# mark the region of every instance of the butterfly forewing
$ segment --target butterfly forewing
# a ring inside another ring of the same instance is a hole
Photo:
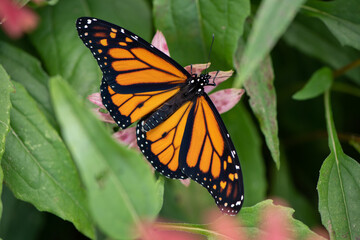
[[[111,115],[121,128],[125,128],[138,120],[165,102],[170,98],[177,93],[180,88],[190,76],[182,67],[166,55],[141,38],[127,30],[110,23],[94,18],[88,18],[84,17],[77,20],[77,29],[80,37],[86,46],[90,49],[98,63],[103,73],[103,82],[101,88],[101,92],[104,105],[109,105],[108,109]]]
[[[244,195],[241,167],[233,144],[220,116],[215,107],[207,95],[205,94],[197,98],[190,111],[184,133],[184,139],[182,142],[180,154],[180,167],[182,172],[189,177],[204,186],[214,198],[219,208],[224,212],[228,214],[237,214],[243,203],[243,193]]]

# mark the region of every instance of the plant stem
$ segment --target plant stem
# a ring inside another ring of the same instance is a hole
[[[166,229],[166,230],[181,231],[196,234],[200,234],[205,236],[209,238],[210,237],[216,236],[221,238],[222,239],[228,239],[228,237],[217,232],[209,230],[205,228],[205,225],[200,224],[196,224],[176,223],[161,223],[157,222],[155,226],[159,228]]]
[[[332,90],[345,93],[351,95],[352,95],[356,97],[360,97],[360,88],[354,86],[343,82],[333,82],[332,89]]]
[[[333,77],[336,78],[344,74],[348,71],[356,67],[360,66],[360,58],[343,67],[333,72]]]

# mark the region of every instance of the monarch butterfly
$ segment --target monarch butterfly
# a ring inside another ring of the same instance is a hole
[[[175,61],[149,43],[126,29],[96,18],[83,17],[78,19],[76,24],[79,36],[92,53],[103,73],[103,77],[100,89],[103,104],[119,127],[123,129],[138,121],[136,129],[137,142],[141,151],[146,158],[158,172],[169,178],[181,179],[190,178],[205,187],[209,192],[222,212],[232,215],[237,214],[242,207],[244,194],[242,174],[238,156],[220,115],[204,90],[205,86],[215,84],[210,82],[210,77],[209,73],[197,75],[189,73]]]

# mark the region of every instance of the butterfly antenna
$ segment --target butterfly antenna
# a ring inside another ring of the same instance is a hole
[[[206,74],[207,72],[207,68],[208,70],[211,55],[212,48],[214,41],[214,32],[212,35],[212,41],[210,47],[210,51],[209,52],[207,64],[206,69]]]
[[[218,70],[215,75],[213,79],[213,85],[216,86],[215,80],[219,72],[219,70]]]

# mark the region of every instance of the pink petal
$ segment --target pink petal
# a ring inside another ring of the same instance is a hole
[[[229,110],[235,106],[240,100],[245,90],[241,89],[229,88],[230,89],[226,89],[218,91],[210,95],[209,96],[212,101],[220,114],[221,114]]]
[[[136,139],[136,135],[135,130],[136,132],[136,127],[132,127],[122,130],[119,131],[113,134],[113,137],[117,140],[124,145],[126,145],[132,148],[139,150]]]
[[[103,109],[106,109],[103,105],[100,93],[96,92],[98,93],[94,93],[90,95],[87,97],[89,101]]]
[[[180,179],[180,181],[184,186],[188,187],[189,186],[191,181],[190,178],[186,178],[188,179]]]
[[[5,32],[12,38],[18,38],[22,36],[24,32],[29,32],[34,29],[37,25],[38,21],[38,16],[32,11],[29,8],[25,7],[22,8],[10,0],[0,0],[0,17],[1,25]]]
[[[152,45],[154,46],[167,55],[170,56],[170,55],[166,40],[162,32],[158,30],[157,31],[152,40]]]
[[[109,123],[113,123],[113,124],[115,123],[113,119],[110,115],[109,113],[105,113],[101,112],[102,108],[95,108],[91,110],[95,113],[95,114],[101,121]]]
[[[185,67],[184,67],[186,71],[187,71],[191,74],[197,74],[197,75],[201,74],[201,72],[209,67],[210,67],[211,63],[209,62],[210,63],[199,64],[195,64],[189,65]]]
[[[262,215],[262,219],[260,229],[262,230],[258,239],[277,240],[281,240],[294,239],[291,232],[292,226],[291,226],[289,217],[285,214],[284,210],[280,208],[282,207],[276,206],[268,206],[264,211]]]
[[[232,76],[234,71],[230,70],[231,71],[219,71],[216,75],[217,71],[210,72],[209,74],[211,77],[209,81],[211,83],[215,82],[214,81],[214,77],[216,76],[215,81],[216,86],[205,86],[204,89],[207,93],[214,89],[217,86],[221,83],[223,82]]]
[[[211,222],[210,223],[209,226],[210,230],[211,230],[217,233],[217,235],[216,239],[223,240],[244,240],[248,239],[246,234],[243,230],[242,225],[240,224],[238,219],[231,216],[221,214],[217,209],[213,211],[207,216],[207,221]]]
[[[162,224],[159,222],[149,223],[151,222],[142,222],[144,223],[139,223],[141,224],[137,226],[137,230],[140,234],[139,233],[140,237],[137,239],[146,240],[170,240],[168,239],[175,240],[195,240],[200,238],[196,235],[190,233],[178,231],[174,230],[166,229],[166,223]],[[164,225],[164,227],[161,226]]]

